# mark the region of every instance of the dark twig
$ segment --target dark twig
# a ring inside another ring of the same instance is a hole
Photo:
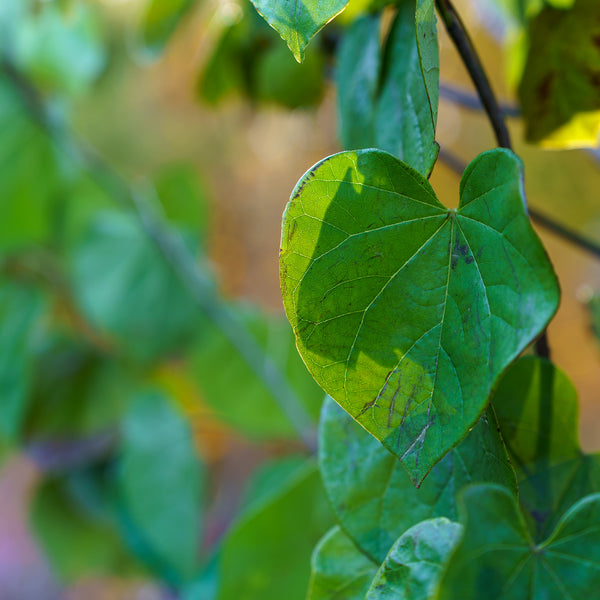
[[[492,126],[499,146],[506,148],[511,148],[510,136],[503,117],[503,113],[496,99],[477,52],[461,19],[450,0],[436,0],[436,5],[447,30],[456,47],[473,82]]]
[[[463,108],[474,111],[481,111],[485,109],[479,97],[459,87],[451,85],[447,83],[440,83],[439,89],[440,97]],[[520,108],[516,105],[505,103],[500,103],[499,106],[500,111],[505,117],[518,118],[522,115]]]

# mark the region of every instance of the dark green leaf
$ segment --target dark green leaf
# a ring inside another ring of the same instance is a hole
[[[123,424],[121,453],[118,474],[119,496],[126,512],[142,541],[146,543],[159,562],[166,565],[165,570],[175,572],[181,581],[191,580],[196,572],[198,564],[198,553],[202,532],[201,512],[204,492],[204,470],[196,452],[189,423],[175,409],[167,399],[155,393],[147,393],[140,396],[133,405]]]
[[[377,565],[360,552],[353,543],[337,525],[327,533],[319,542],[315,548],[311,561],[312,571],[311,580],[307,600],[363,600],[377,571]]]
[[[448,210],[437,199],[426,178],[387,153],[375,150],[339,153],[315,165],[298,183],[284,215],[281,257],[281,279],[285,310],[296,334],[298,350],[320,386],[403,462],[415,483],[421,482],[434,465],[469,432],[480,416],[501,373],[544,327],[557,308],[559,292],[555,274],[524,210],[521,161],[509,151],[497,149],[478,156],[463,173],[459,210]]]
[[[294,431],[276,400],[263,381],[250,367],[237,347],[213,323],[207,323],[190,354],[190,364],[204,398],[211,406],[219,418],[252,437],[290,437]],[[286,376],[288,381],[310,413],[317,419],[324,394],[307,371],[294,345],[294,338],[288,323],[281,319],[268,318],[257,311],[238,307],[235,311],[241,325],[246,327],[249,332]],[[232,382],[236,383],[236,391],[232,393]]]
[[[304,600],[310,577],[310,558],[313,547],[332,523],[331,516],[316,467],[311,461],[285,479],[261,505],[254,504],[250,511],[244,515],[230,531],[223,545],[220,564],[221,582],[218,600],[282,600]]]
[[[356,20],[345,33],[338,54],[338,63],[336,73],[339,131],[342,146],[347,149],[369,148],[375,145],[374,121],[381,65],[380,34],[381,20],[379,15],[368,15]]]
[[[140,35],[141,41],[150,56],[155,57],[159,55],[179,24],[195,4],[197,0],[148,0],[144,12],[141,25]]]
[[[461,526],[444,518],[440,518],[422,522],[412,527],[397,540],[376,575],[364,600],[429,600],[433,595],[450,554],[458,542],[462,532]]]
[[[320,467],[327,493],[338,520],[360,549],[378,563],[382,562],[395,540],[409,528],[423,520],[441,516],[458,519],[454,496],[465,484],[476,482],[492,482],[501,484],[516,491],[515,476],[497,431],[495,418],[492,411],[488,411],[463,441],[435,466],[420,488],[415,488],[401,462],[329,398],[324,404],[320,422],[319,453]]]
[[[493,400],[502,434],[518,473],[521,505],[533,519],[537,538],[542,539],[547,536],[566,509],[579,499],[600,489],[600,455],[584,455],[579,446],[577,429],[577,394],[572,384],[564,373],[545,360],[526,356],[515,363],[501,380]]]
[[[107,505],[99,507],[87,506],[73,487],[73,476],[69,479],[46,480],[36,492],[31,509],[31,521],[34,533],[41,545],[55,573],[64,581],[71,582],[86,576],[139,576],[143,571],[124,546],[107,512],[111,508]]]
[[[600,15],[597,0],[578,0],[569,11],[545,7],[530,25],[529,51],[519,90],[519,94],[526,126],[526,137],[530,141],[552,148],[597,146],[600,130]]]
[[[437,598],[441,600],[455,600],[459,598],[484,598],[488,600],[539,600],[558,600],[595,597],[600,583],[600,541],[598,531],[600,516],[600,495],[589,496],[576,504],[565,513],[553,532],[544,542],[535,545],[514,497],[503,488],[489,484],[471,487],[462,496],[461,513],[465,528],[462,540],[451,557],[441,582]]]
[[[426,176],[430,174],[437,157],[438,147],[435,140],[438,107],[439,67],[436,26],[432,8],[420,7],[420,16],[415,28],[415,1],[408,1],[400,4],[382,53],[380,49],[380,16],[366,16],[356,21],[346,35],[340,51],[337,75],[340,122],[340,135],[344,147],[351,149],[376,147],[392,153]],[[417,32],[422,35],[418,41]]]
[[[340,12],[341,12],[349,0],[331,0],[327,2],[319,2],[315,0],[251,0],[257,10],[263,17],[281,36],[286,42],[298,62],[302,62],[304,58],[305,47],[314,35]]]
[[[0,390],[1,388],[0,432],[3,437],[12,442],[16,441],[21,431],[27,410],[33,375],[34,352],[41,332],[41,317],[45,308],[43,297],[37,290],[10,282],[0,280]]]
[[[83,313],[95,327],[113,336],[127,353],[140,360],[147,361],[178,348],[192,336],[200,315],[196,301],[153,242],[141,228],[135,217],[116,213],[104,213],[97,216],[74,250],[70,266],[70,275],[76,299]]]

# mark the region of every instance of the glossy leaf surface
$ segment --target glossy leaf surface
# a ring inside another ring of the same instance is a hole
[[[440,518],[422,522],[412,527],[401,536],[394,544],[374,579],[364,600],[428,600],[432,597],[449,556],[459,540],[462,532],[461,526],[444,518]]]
[[[257,10],[264,18],[281,36],[285,40],[297,61],[302,62],[306,45],[315,34],[340,12],[344,9],[349,0],[333,0],[326,2],[319,2],[315,0],[252,0]]]
[[[409,528],[423,520],[442,516],[454,520],[458,518],[454,496],[465,484],[477,482],[492,482],[501,484],[516,492],[515,476],[497,431],[496,421],[492,411],[488,411],[463,441],[436,465],[420,487],[416,489],[401,462],[339,407],[332,399],[328,398],[323,407],[320,423],[319,452],[320,469],[331,504],[341,525],[362,551],[378,563],[382,562],[395,540]]]
[[[463,496],[462,516],[461,521],[465,523],[464,535],[448,564],[436,600],[455,600],[459,598],[478,598],[512,600],[563,600],[567,598],[594,598],[600,584],[600,541],[598,531],[598,522],[600,518],[600,494],[589,496],[569,508],[547,540],[537,544],[533,541],[514,497],[504,489],[494,485],[480,485],[466,490]]]
[[[548,361],[532,357],[524,357],[515,363],[502,378],[493,400],[502,434],[518,474],[519,480],[519,496],[521,504],[531,518],[538,540],[547,536],[562,514],[577,500],[600,489],[600,454],[587,455],[582,452],[578,439],[578,423],[577,394],[572,384],[565,374]]]
[[[165,565],[164,571],[172,571],[181,582],[192,578],[198,565],[198,551],[202,533],[201,510],[203,501],[204,469],[195,449],[190,426],[171,404],[168,399],[156,393],[146,393],[137,398],[123,424],[121,452],[118,475],[119,493],[122,504],[141,540],[156,557],[157,562]]]
[[[530,141],[552,148],[596,147],[600,131],[600,13],[597,0],[578,0],[569,11],[545,7],[530,25],[529,51],[519,91],[520,98],[526,125],[526,137]]]
[[[323,389],[403,462],[415,483],[420,483],[435,464],[464,437],[483,412],[496,381],[506,367],[544,327],[557,308],[559,292],[553,269],[525,214],[520,160],[508,150],[495,150],[480,155],[466,169],[461,182],[461,199],[457,212],[443,207],[425,178],[393,156],[380,151],[343,152],[323,160],[302,176],[285,211],[282,239],[281,278],[285,309],[296,335],[298,349],[313,376]]]
[[[311,560],[312,575],[307,600],[364,600],[366,594],[377,571],[378,565],[361,553],[353,543],[340,528],[336,526],[327,533],[316,546]]]

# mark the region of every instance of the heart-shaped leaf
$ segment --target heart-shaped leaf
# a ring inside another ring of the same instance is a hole
[[[600,585],[600,538],[598,523],[600,519],[600,494],[588,496],[569,509],[547,540],[537,545],[533,541],[514,497],[502,487],[487,484],[467,489],[463,495],[461,513],[465,523],[464,536],[449,561],[438,591],[437,600],[455,600],[459,598],[484,598],[488,600],[554,600],[594,598]]]
[[[303,62],[305,48],[312,37],[341,11],[347,6],[348,0],[332,0],[325,2],[314,0],[252,0],[256,9],[263,17],[281,36],[285,41],[298,62]]]
[[[465,485],[476,482],[491,482],[500,484],[516,491],[515,475],[499,435],[493,411],[488,410],[464,440],[437,464],[419,489],[415,488],[401,462],[339,407],[332,399],[326,398],[321,414],[319,437],[319,459],[321,472],[327,493],[338,520],[357,546],[378,564],[382,562],[396,539],[409,528],[423,520],[442,516],[454,520],[458,518],[454,495]]]
[[[578,418],[577,393],[567,376],[548,361],[534,357],[524,357],[511,366],[502,378],[494,395],[493,400],[502,434],[508,448],[519,479],[519,500],[527,515],[531,516],[538,540],[548,535],[566,509],[579,499],[600,489],[600,454],[587,455],[582,452],[578,439]]]
[[[286,312],[294,330],[299,350],[309,370],[320,386],[403,462],[415,483],[419,484],[435,464],[466,435],[482,413],[500,374],[545,326],[557,308],[559,293],[557,281],[544,249],[529,223],[524,205],[521,162],[511,151],[499,149],[479,155],[466,169],[462,179],[460,205],[456,211],[442,206],[425,177],[386,152],[374,150],[340,153],[318,163],[298,182],[284,216],[281,255],[281,284]]]
[[[397,540],[376,575],[364,600],[429,600],[437,585],[445,564],[460,538],[462,531],[461,526],[444,518],[440,518],[422,522],[412,527]]]

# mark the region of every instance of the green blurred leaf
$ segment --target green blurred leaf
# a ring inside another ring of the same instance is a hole
[[[205,482],[204,468],[195,450],[190,424],[175,409],[167,399],[156,393],[147,393],[137,397],[123,423],[121,450],[118,471],[118,494],[123,506],[142,541],[146,543],[159,562],[165,565],[165,571],[174,573],[180,581],[190,581],[197,571],[199,550],[202,533],[202,510]]]
[[[0,223],[0,253],[4,254],[19,251],[26,247],[47,242],[51,236],[53,203],[61,190],[62,179],[58,160],[51,141],[38,125],[34,123],[24,106],[24,99],[13,85],[0,74],[0,129],[2,133],[2,144],[0,148],[0,209],[2,216]]]
[[[433,597],[445,565],[461,536],[463,527],[444,518],[438,518],[421,522],[407,530],[394,544],[374,579],[364,600],[428,600]]]
[[[312,460],[286,478],[261,505],[255,505],[232,527],[223,544],[220,562],[221,581],[218,600],[282,600],[304,600],[310,577],[310,558],[313,547],[323,534],[331,525],[331,516],[316,467]]]
[[[503,488],[489,484],[470,487],[462,496],[461,513],[465,528],[462,540],[451,557],[441,582],[437,600],[455,600],[459,598],[476,598],[512,600],[562,600],[566,598],[594,598],[600,583],[600,542],[597,523],[600,519],[600,495],[589,496],[576,504],[566,512],[552,533],[544,542],[537,544],[533,541],[514,497]]]
[[[48,339],[36,358],[31,400],[25,429],[28,440],[46,440],[85,437],[115,427],[130,402],[131,395],[136,385],[136,375],[114,360],[89,347],[80,341],[57,336]]]
[[[366,16],[356,21],[346,35],[340,50],[337,75],[340,135],[344,147],[348,149],[376,147],[392,153],[426,176],[430,173],[437,158],[438,150],[435,138],[438,107],[439,67],[435,18],[424,12],[418,27],[415,26],[415,2],[402,2],[382,50],[380,48],[380,17]],[[417,31],[422,32],[421,40],[417,40]]]
[[[113,337],[121,349],[138,360],[149,361],[180,348],[192,337],[202,315],[194,298],[154,243],[141,228],[134,216],[116,213],[101,213],[96,216],[90,227],[73,250],[69,267],[74,294],[80,309],[93,326]]]
[[[600,454],[584,455],[579,446],[577,428],[577,394],[572,384],[563,372],[544,359],[524,356],[509,369],[501,380],[493,400],[502,434],[518,473],[520,503],[532,518],[537,540],[547,536],[566,509],[579,499],[600,489]]]
[[[327,2],[319,2],[315,0],[296,0],[292,2],[288,0],[251,0],[257,10],[263,17],[281,36],[286,42],[298,62],[303,62],[305,53],[305,49],[311,38],[341,11],[347,6],[348,0],[331,0]]]
[[[56,2],[45,2],[39,4],[35,11],[31,11],[27,19],[22,21],[15,35],[14,61],[18,68],[40,88],[45,91],[69,94],[79,94],[87,90],[98,77],[104,68],[107,61],[99,13],[88,3],[77,2],[71,5],[68,10],[61,9]]]
[[[364,600],[366,594],[377,571],[378,566],[358,550],[354,544],[346,535],[340,527],[336,526],[327,533],[319,542],[315,548],[311,559],[312,575],[307,600]]]
[[[491,482],[501,484],[517,493],[515,475],[497,430],[497,424],[492,411],[488,410],[463,441],[435,466],[420,488],[415,488],[401,462],[339,407],[332,399],[328,398],[324,404],[320,420],[319,443],[319,463],[326,491],[340,524],[361,550],[378,564],[382,562],[396,539],[412,526],[426,519],[443,516],[454,520],[458,517],[454,494],[466,484],[476,482]]]
[[[139,35],[142,44],[146,53],[153,58],[157,57],[162,51],[177,27],[195,5],[197,0],[147,0],[144,10]]]
[[[34,353],[42,331],[41,318],[46,307],[42,294],[36,289],[0,279],[0,388],[1,392],[0,433],[7,441],[15,442],[20,435],[27,411],[33,375]]]
[[[205,401],[213,408],[217,417],[252,437],[289,437],[295,434],[278,403],[263,381],[250,367],[240,352],[213,322],[205,324],[202,335],[198,338],[189,355],[189,363]],[[232,306],[231,311],[237,318],[239,328],[244,326],[280,369],[310,414],[317,418],[322,400],[323,393],[308,372],[295,347],[293,335],[288,323],[284,319],[268,317],[254,309]]]
[[[50,479],[43,482],[36,492],[32,503],[30,518],[34,533],[57,576],[67,583],[86,577],[97,576],[112,576],[131,577],[143,574],[143,570],[123,545],[110,516],[111,507],[100,497],[95,498],[100,506],[87,506],[78,493],[74,482],[78,475],[73,475],[65,479]]]
[[[519,90],[519,94],[526,126],[526,139],[547,148],[597,147],[600,131],[600,15],[597,0],[577,0],[570,10],[561,10],[546,6],[530,24],[530,47]]]
[[[281,257],[281,279],[285,309],[296,334],[298,348],[310,372],[322,388],[402,461],[415,483],[420,483],[435,464],[466,435],[482,413],[501,373],[544,327],[557,309],[559,290],[550,262],[524,211],[521,161],[508,150],[497,149],[480,155],[466,169],[461,182],[461,200],[457,211],[444,208],[425,178],[389,154],[377,150],[339,153],[317,164],[298,182],[284,216]]]

